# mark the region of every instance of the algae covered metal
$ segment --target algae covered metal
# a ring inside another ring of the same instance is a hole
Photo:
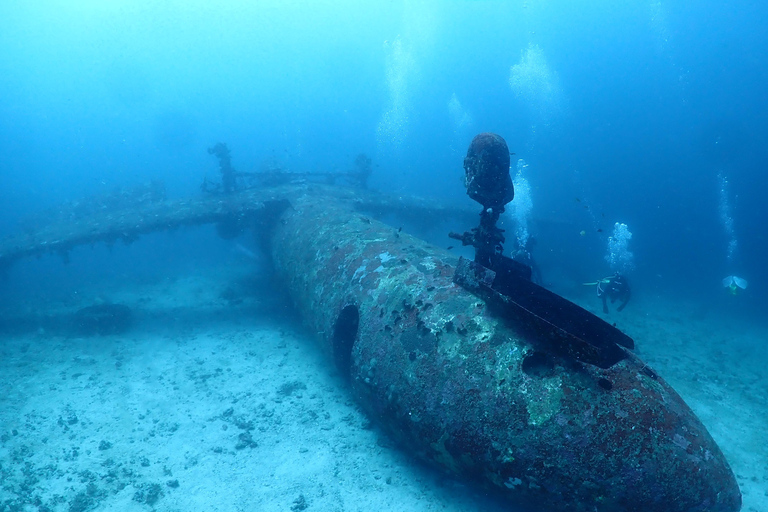
[[[291,199],[291,205],[277,221],[270,246],[274,262],[301,314],[348,382],[361,407],[389,434],[417,456],[449,472],[495,490],[512,505],[559,511],[730,512],[740,510],[741,496],[730,467],[708,432],[672,387],[632,353],[606,369],[552,353],[534,332],[492,312],[486,300],[453,283],[457,260],[451,254],[355,211],[352,195],[346,199],[308,189]]]

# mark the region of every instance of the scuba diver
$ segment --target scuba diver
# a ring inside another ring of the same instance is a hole
[[[631,291],[627,279],[617,271],[613,276],[604,278],[592,283],[583,283],[586,285],[596,285],[597,296],[602,299],[603,311],[607,315],[609,312],[606,300],[610,299],[612,304],[618,300],[622,303],[616,308],[619,313],[625,308],[631,297]]]

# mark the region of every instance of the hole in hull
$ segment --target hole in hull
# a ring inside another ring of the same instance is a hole
[[[351,371],[351,364],[352,350],[358,333],[359,323],[359,312],[357,306],[349,304],[343,307],[336,320],[334,327],[332,343],[335,363],[339,371],[345,380],[349,380]]]
[[[613,383],[609,380],[604,378],[600,378],[598,381],[598,385],[603,389],[607,391],[610,391],[613,387]]]
[[[541,378],[550,376],[554,373],[555,367],[555,363],[553,359],[546,354],[541,352],[535,351],[525,357],[522,363],[522,369],[524,373],[530,377],[536,377]]]

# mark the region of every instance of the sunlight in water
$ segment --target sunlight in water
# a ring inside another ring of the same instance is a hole
[[[451,143],[451,150],[455,153],[460,153],[466,150],[473,136],[474,124],[474,120],[472,116],[462,104],[454,91],[447,105],[453,131],[453,135]]]
[[[526,104],[532,111],[536,120],[547,124],[562,108],[563,96],[558,74],[551,69],[542,49],[537,45],[530,44],[522,53],[520,61],[510,68],[509,84],[515,96]]]
[[[529,165],[523,159],[519,159],[517,163],[517,171],[513,181],[515,193],[515,196],[512,205],[514,216],[517,222],[516,233],[518,248],[522,249],[526,249],[530,235],[528,227],[528,223],[533,206],[531,195],[531,188],[524,174]]]
[[[608,251],[606,256],[606,260],[610,264],[611,270],[625,274],[634,269],[634,255],[628,248],[629,241],[632,237],[632,233],[629,230],[626,224],[617,222],[614,226],[613,234],[608,240]]]
[[[729,193],[729,186],[727,177],[722,172],[718,173],[719,193],[719,203],[718,208],[720,219],[728,239],[727,252],[727,260],[729,264],[733,262],[738,245],[734,227],[734,222],[731,211],[731,207]]]
[[[377,140],[379,148],[389,148],[396,151],[401,147],[408,134],[410,115],[410,100],[409,85],[414,65],[414,60],[410,51],[399,36],[393,41],[385,43],[386,57],[386,78],[389,94],[389,99],[387,107],[377,127]]]

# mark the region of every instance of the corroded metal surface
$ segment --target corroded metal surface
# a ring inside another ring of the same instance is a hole
[[[0,268],[7,266],[21,258],[56,252],[66,258],[68,251],[78,246],[101,242],[112,244],[120,240],[130,243],[143,234],[174,229],[185,226],[236,221],[249,228],[253,222],[263,222],[274,213],[273,205],[278,205],[306,190],[311,185],[293,184],[280,186],[246,190],[226,195],[209,196],[171,200],[136,201],[130,202],[115,200],[98,202],[98,207],[81,211],[76,207],[79,201],[59,207],[54,215],[21,233],[0,239]],[[408,196],[392,197],[365,190],[358,190],[312,185],[312,190],[322,190],[325,195],[354,202],[354,207],[380,213],[405,212],[421,218],[443,218],[447,215],[469,215],[469,211],[445,206],[437,202]]]
[[[349,202],[307,192],[296,198],[277,224],[272,247],[274,261],[303,317],[347,378],[359,403],[394,438],[423,460],[496,490],[512,504],[562,511],[729,512],[740,510],[741,496],[731,469],[706,429],[669,385],[633,355],[606,370],[549,355],[538,339],[491,315],[484,301],[453,284],[454,256],[354,211]],[[350,344],[344,329],[354,329]]]
[[[130,243],[142,234],[158,231],[175,229],[181,226],[214,223],[232,219],[246,219],[260,216],[270,201],[282,199],[286,194],[284,190],[270,191],[246,192],[224,196],[168,200],[130,205],[119,205],[113,208],[106,205],[97,211],[77,216],[64,213],[49,223],[23,233],[0,240],[0,265],[6,265],[20,258],[52,252],[64,255],[74,247],[99,242],[112,244],[120,240]]]

